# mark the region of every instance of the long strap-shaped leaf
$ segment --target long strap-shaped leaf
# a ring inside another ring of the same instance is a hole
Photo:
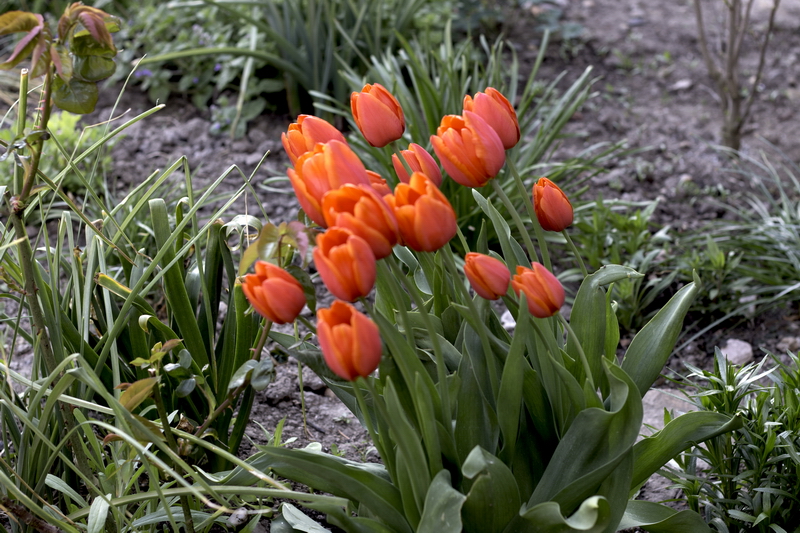
[[[169,268],[165,273],[164,278],[165,294],[184,341],[193,358],[201,368],[209,363],[209,355],[197,322],[194,308],[191,303],[183,279],[178,269]],[[174,249],[172,245],[176,237],[170,233],[166,203],[161,199],[154,199],[149,202],[155,237],[159,248],[167,250],[161,261],[162,266],[167,266],[175,257]]]
[[[693,281],[677,292],[670,300],[656,315],[633,339],[622,362],[622,367],[636,384],[642,398],[658,377],[664,365],[672,352],[682,328],[683,320],[699,290],[699,283]]]
[[[254,467],[263,471],[271,469],[279,475],[340,497],[345,497],[368,508],[374,517],[378,517],[397,531],[403,533],[411,533],[412,529],[406,520],[399,490],[384,477],[374,472],[378,465],[369,465],[352,462],[326,454],[303,450],[272,447],[264,447],[261,452],[255,455],[249,463]],[[248,478],[255,481],[253,477],[242,470],[236,469],[229,482],[240,484],[246,483]]]

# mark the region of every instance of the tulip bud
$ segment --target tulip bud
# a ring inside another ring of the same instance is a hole
[[[369,144],[375,147],[382,147],[401,138],[405,129],[405,122],[402,108],[393,95],[381,85],[377,84],[366,84],[361,92],[352,92],[351,97],[351,110],[356,124]]]
[[[310,115],[299,115],[296,123],[291,123],[286,133],[282,133],[281,138],[283,146],[293,166],[300,156],[307,152],[312,151],[317,143],[325,143],[334,140],[347,144],[343,134],[332,125],[323,119]]]
[[[324,359],[334,373],[345,380],[353,381],[358,377],[368,377],[380,364],[382,349],[380,335],[377,325],[365,315],[359,312],[350,304],[337,300],[327,309],[320,309],[317,313],[317,334]]]
[[[435,251],[445,245],[457,232],[457,224],[455,212],[447,199],[431,180],[423,174],[416,172],[412,174],[408,184],[402,183],[398,184],[393,195],[387,195],[385,199],[394,212],[399,228],[402,241],[411,248],[417,251]]]
[[[453,115],[444,116],[435,136],[430,137],[433,149],[450,177],[460,184],[469,187],[481,187],[498,174],[505,162],[505,153],[502,142],[493,128],[481,117],[470,111],[464,111],[463,116]]]
[[[565,293],[563,287],[557,278],[540,263],[534,262],[531,269],[521,266],[517,266],[516,273],[511,282],[512,286],[518,297],[521,292],[525,294],[530,314],[537,318],[547,318],[558,312],[565,302]]]
[[[330,191],[323,197],[322,207],[323,215],[328,226],[335,226],[348,229],[354,234],[362,238],[368,243],[374,254],[376,259],[381,259],[391,254],[393,246],[398,243],[399,233],[396,219],[392,211],[383,199],[371,186],[363,185],[345,185],[338,189]]]
[[[438,165],[432,156],[421,146],[415,143],[411,143],[408,150],[402,150],[401,154],[408,164],[412,172],[421,172],[434,182],[437,187],[441,187],[442,176]],[[392,154],[392,160],[395,171],[400,181],[404,183],[408,183],[410,178],[406,169],[402,162],[396,154]]]
[[[313,252],[314,263],[323,281],[332,294],[342,300],[353,301],[368,294],[374,285],[376,277],[376,262],[375,257],[368,243],[362,238],[343,228],[333,227],[316,237],[317,246]]]
[[[370,184],[370,179],[364,166],[358,157],[347,144],[337,141],[332,141],[325,144],[316,144],[313,150],[299,157],[294,168],[288,170],[288,175],[299,203],[309,218],[319,225],[327,227],[321,209],[322,196],[330,190],[338,188],[347,183],[358,184]]]
[[[571,225],[573,221],[573,209],[569,200],[565,193],[554,183],[548,179],[542,176],[533,187],[533,204],[537,218],[543,230],[558,232],[562,231]]]
[[[471,252],[466,255],[465,259],[464,272],[475,292],[483,298],[489,300],[497,300],[507,293],[510,280],[510,272],[503,262],[493,257],[477,253]]]
[[[464,110],[474,112],[486,121],[497,133],[506,151],[515,146],[520,138],[520,131],[517,116],[513,107],[503,94],[489,86],[484,93],[479,92],[475,95],[474,99],[467,94],[464,99],[463,106]]]
[[[256,311],[266,318],[277,324],[283,324],[293,322],[299,314],[306,302],[303,286],[291,275],[281,268],[273,264],[260,260],[255,263],[255,274],[249,274],[244,277],[242,288],[247,299]]]

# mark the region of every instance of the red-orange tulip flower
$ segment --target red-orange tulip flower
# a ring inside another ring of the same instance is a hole
[[[435,183],[438,188],[441,184],[442,178],[441,172],[438,165],[432,156],[421,146],[415,143],[411,143],[408,150],[402,150],[401,153],[404,158],[413,172],[420,172],[424,174]],[[396,154],[392,154],[393,165],[396,173],[401,182],[408,183],[410,178],[402,162]]]
[[[327,309],[320,309],[317,313],[317,337],[326,363],[335,374],[348,381],[353,381],[358,377],[368,377],[378,366],[381,359],[382,348],[379,330],[376,324],[366,316],[358,311],[350,304],[337,300]]]
[[[447,173],[459,184],[469,187],[482,187],[499,172],[505,162],[505,152],[500,138],[491,126],[478,115],[470,111],[464,111],[464,116],[446,115],[442,120],[436,134],[430,138],[433,148]]]
[[[380,176],[377,172],[367,170],[368,177],[369,177],[372,188],[382,197],[383,197],[392,192],[388,185],[386,180]]]
[[[382,147],[401,138],[405,129],[405,121],[403,111],[395,97],[385,88],[381,84],[366,84],[361,92],[352,92],[351,97],[351,110],[356,124],[369,144],[375,147]]]
[[[408,184],[402,183],[398,184],[393,195],[389,195],[384,198],[395,213],[402,240],[409,247],[418,251],[435,251],[445,245],[457,233],[457,225],[455,212],[447,199],[431,180],[421,173],[416,172],[412,174]]]
[[[540,263],[534,262],[531,269],[521,266],[517,266],[516,273],[511,282],[514,290],[519,297],[521,292],[525,294],[529,311],[536,318],[546,318],[552,316],[563,306],[565,299],[565,293],[563,287],[557,278]]]
[[[343,228],[333,227],[316,237],[317,246],[314,250],[313,255],[315,265],[323,281],[332,294],[342,300],[353,301],[368,294],[374,285],[376,277],[376,262],[375,257],[368,243],[362,238]]]
[[[520,138],[520,131],[516,113],[513,107],[503,94],[489,86],[484,93],[479,92],[473,97],[466,95],[463,102],[463,110],[474,112],[486,121],[497,133],[505,149],[508,150],[517,144]]]
[[[364,166],[358,157],[347,144],[337,141],[331,141],[324,144],[317,144],[312,151],[302,155],[297,161],[294,168],[288,170],[288,175],[299,203],[309,218],[319,225],[325,227],[325,221],[321,209],[322,196],[330,190],[336,189],[347,183],[370,185],[370,179]]]
[[[317,143],[326,143],[330,141],[335,140],[346,144],[346,140],[340,131],[323,119],[310,115],[299,115],[296,123],[292,123],[289,127],[287,133],[282,133],[281,138],[283,146],[293,165],[297,162],[298,158],[305,153],[311,151]]]
[[[393,246],[398,243],[399,233],[396,219],[392,211],[383,199],[370,185],[345,185],[338,189],[330,191],[323,196],[322,209],[327,225],[345,228],[367,241],[377,260],[391,255]]]
[[[489,300],[497,300],[507,293],[510,280],[510,272],[503,262],[493,257],[487,255],[471,252],[465,256],[464,272],[475,292],[483,298]]]
[[[541,177],[533,188],[533,203],[536,215],[539,222],[544,230],[558,232],[562,231],[571,225],[573,221],[573,208],[567,196],[557,185],[547,178]]]
[[[273,264],[260,260],[255,263],[255,274],[249,274],[244,277],[242,288],[246,297],[255,310],[266,318],[277,324],[281,324],[293,322],[299,314],[306,302],[303,287],[294,277],[281,268]]]

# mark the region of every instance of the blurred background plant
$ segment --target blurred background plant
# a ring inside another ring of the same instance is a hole
[[[757,363],[740,366],[730,363],[720,351],[716,350],[713,370],[703,370],[687,365],[691,373],[678,385],[699,410],[742,417],[743,426],[728,434],[718,436],[681,454],[676,460],[677,465],[662,471],[682,491],[682,499],[690,509],[700,512],[714,529],[722,533],[756,532],[775,533],[795,531],[800,519],[800,489],[796,481],[800,466],[800,409],[797,396],[800,389],[800,359],[796,354],[788,353],[782,357],[770,354]]]

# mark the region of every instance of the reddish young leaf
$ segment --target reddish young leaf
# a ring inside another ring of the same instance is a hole
[[[78,16],[79,20],[95,40],[110,47],[113,46],[113,41],[109,32],[105,24],[104,17],[97,13],[83,11]]]
[[[18,42],[11,55],[4,63],[0,64],[0,69],[11,69],[33,52],[36,47],[44,42],[44,37],[41,33],[42,27],[36,27],[29,32]]]

